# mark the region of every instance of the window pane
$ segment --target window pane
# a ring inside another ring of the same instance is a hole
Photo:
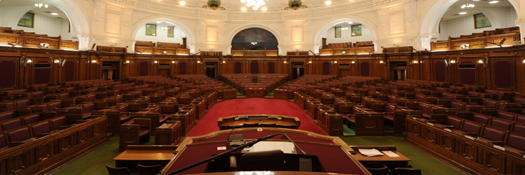
[[[276,43],[266,43],[266,50],[278,50],[278,46],[277,48],[278,44]]]
[[[235,36],[233,40],[233,42],[244,42],[245,41],[245,37],[241,36]]]
[[[265,37],[261,35],[259,35],[255,38],[257,38],[257,42],[265,42]]]
[[[277,39],[273,36],[266,36],[265,38],[265,42],[270,43],[268,42],[273,42],[277,43]]]
[[[256,37],[254,36],[249,36],[245,37],[245,42],[256,42]]]
[[[244,46],[244,43],[233,43],[232,46],[232,50],[243,50]]]

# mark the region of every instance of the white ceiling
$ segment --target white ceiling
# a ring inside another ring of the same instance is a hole
[[[68,19],[67,15],[61,10],[60,9],[50,5],[48,8],[38,8],[36,7],[31,10],[30,11],[36,14],[54,18]],[[41,0],[0,0],[0,6],[30,6],[34,7],[34,4],[42,2]],[[52,15],[49,13],[58,13],[58,15]],[[48,1],[44,1],[44,3],[46,2]]]
[[[490,0],[460,0],[451,6],[442,18],[442,20],[450,20],[467,16],[471,16],[475,14],[482,13],[483,9],[490,8],[503,8],[512,7],[512,4],[510,3],[506,0],[499,0],[499,3],[493,4],[489,4]],[[473,8],[469,8],[461,9],[461,6],[467,2],[470,4],[474,4],[476,6]],[[457,14],[461,12],[467,12],[467,14],[461,15]]]
[[[285,7],[288,7],[289,0],[264,0],[266,4],[265,7],[267,7],[269,11],[275,11],[284,10]],[[247,7],[239,0],[221,0],[221,6],[227,10],[236,11],[240,11],[242,7]],[[324,3],[328,0],[302,0],[302,4],[308,6],[308,8],[327,7]],[[206,5],[208,0],[184,0],[186,3],[185,7],[202,8],[203,5]],[[347,4],[365,1],[371,1],[369,0],[329,0],[332,2],[330,6],[336,6],[342,4]],[[150,1],[154,1],[157,3],[161,3],[173,5],[179,5],[179,0],[148,0]],[[248,7],[248,11],[252,11],[254,10]]]

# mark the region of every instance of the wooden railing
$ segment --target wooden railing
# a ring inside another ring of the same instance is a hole
[[[459,37],[449,37],[449,39],[445,41],[441,41],[431,42],[431,47],[432,51],[443,51],[456,50],[477,49],[481,49],[489,47],[500,47],[498,46],[501,42],[501,46],[511,46],[520,44],[520,36],[519,27],[511,27],[513,28],[498,29],[490,31],[486,31],[483,33],[475,33],[471,35],[463,35]]]
[[[78,41],[64,40],[61,39],[61,36],[55,37],[50,37],[46,35],[41,35],[35,34],[31,32],[25,32],[22,30],[13,30],[10,28],[4,28],[0,27],[0,45],[10,45],[16,47],[38,48],[47,49],[73,50],[78,50],[79,43]],[[45,44],[44,43],[50,46],[46,48],[41,47],[41,44]]]
[[[93,148],[103,143],[107,140],[107,119],[104,115],[97,118],[91,119],[83,123],[75,125],[63,130],[58,131],[43,137],[38,138],[17,146],[0,149],[0,174],[43,174],[52,170],[58,167]]]

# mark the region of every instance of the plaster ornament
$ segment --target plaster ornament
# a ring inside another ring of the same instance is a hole
[[[209,8],[213,10],[222,9],[220,10],[225,10],[225,8],[221,6],[221,0],[208,0],[207,5],[204,5],[203,8]]]
[[[296,10],[300,8],[307,8],[307,6],[306,5],[302,5],[302,1],[300,0],[289,0],[289,6],[284,9],[284,10],[288,10],[291,9]]]

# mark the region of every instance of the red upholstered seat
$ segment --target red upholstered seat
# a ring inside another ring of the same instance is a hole
[[[514,103],[521,104],[525,104],[525,97],[514,97]]]
[[[470,121],[465,121],[461,130],[464,132],[471,134],[474,134],[479,135],[484,125],[476,122]]]
[[[40,115],[40,113],[34,113],[36,114],[32,114],[22,117],[22,119],[25,125],[27,125],[39,122],[41,118]]]
[[[453,126],[452,130],[453,129],[460,129],[461,127],[462,122],[463,124],[464,119],[459,118],[450,116],[448,116],[445,124],[448,125]]]
[[[130,170],[126,167],[112,167],[108,165],[106,165],[107,170],[110,175],[120,175],[131,174]]]
[[[50,119],[51,125],[52,123],[53,130],[57,130],[68,127],[69,125],[68,121],[67,123],[67,118],[64,116],[59,116],[61,117],[57,117]]]
[[[512,127],[514,122],[512,121],[496,118],[492,118],[492,120],[490,126],[503,130],[511,130]]]
[[[51,132],[52,130],[50,123],[46,120],[32,125],[30,125],[31,130],[34,136],[37,136],[43,134],[47,134]]]
[[[427,104],[423,103],[419,103],[418,109],[421,110],[422,116],[426,118],[430,118],[429,112],[431,108],[431,106]]]
[[[6,147],[7,145],[7,140],[4,134],[2,133],[0,133],[0,149]]]
[[[19,100],[15,102],[17,108],[18,107],[29,107],[31,104],[29,100],[25,99],[26,100]]]
[[[6,132],[6,133],[8,137],[9,142],[23,142],[27,140],[32,138],[32,136],[29,128],[27,127],[20,127],[20,128],[9,131]]]
[[[23,124],[20,118],[14,118],[12,119],[11,119],[4,121],[0,124],[0,126],[3,132],[4,131],[8,131],[23,126]]]
[[[485,127],[483,133],[481,137],[485,139],[487,139],[493,141],[503,142],[504,141],[506,137],[508,132],[507,131],[498,129],[493,127],[487,127],[489,126]]]
[[[491,119],[491,116],[489,116],[482,114],[477,113],[473,113],[472,118],[473,121],[483,124],[488,125]]]
[[[94,107],[94,103],[90,103],[88,104],[84,104],[83,106],[83,110],[84,112],[82,116],[83,119],[90,118],[92,114],[92,111]]]
[[[497,108],[498,101],[494,100],[484,99],[483,102],[483,106],[486,107]]]
[[[519,123],[525,123],[525,115],[517,115],[517,117],[516,122]]]
[[[465,103],[459,102],[451,102],[450,108],[452,108],[457,109],[461,111],[465,111]]]
[[[525,137],[524,135],[513,132],[510,132],[506,145],[507,146],[517,149],[521,151],[525,151]]]
[[[525,124],[519,123],[515,123],[513,129],[514,132],[525,135]]]
[[[515,121],[515,119],[517,115],[516,113],[512,113],[504,111],[497,111],[497,115],[495,115],[499,118],[506,119],[506,120]]]
[[[149,129],[141,129],[139,133],[140,138],[141,137],[145,136],[149,134]]]
[[[59,101],[55,102],[49,103],[49,111],[54,111],[55,109],[62,108],[62,103]]]
[[[4,112],[0,113],[0,121],[2,121],[13,118],[14,116],[15,118],[15,111],[6,111],[8,112]]]

